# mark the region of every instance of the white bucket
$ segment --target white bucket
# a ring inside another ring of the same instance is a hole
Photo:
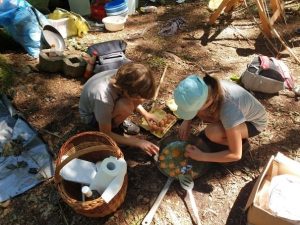
[[[49,23],[59,31],[63,38],[67,38],[68,34],[67,29],[67,25],[69,18],[61,18],[63,19],[51,20],[53,19],[48,19]]]
[[[128,15],[131,15],[136,13],[136,10],[138,6],[138,0],[127,0],[128,10]]]

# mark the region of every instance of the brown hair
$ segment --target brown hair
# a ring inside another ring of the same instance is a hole
[[[218,119],[219,117],[220,112],[221,104],[222,103],[224,98],[223,93],[222,86],[221,88],[220,82],[218,79],[213,77],[206,73],[203,79],[206,84],[211,87],[211,96],[212,100],[213,100],[211,105],[206,109],[209,113],[214,119]]]
[[[156,87],[155,86],[155,81],[153,76],[149,68],[146,66],[142,64],[136,63],[128,63],[126,64],[121,66],[117,72],[117,73],[114,80],[112,81],[114,86],[118,88],[122,91],[126,91],[127,93],[130,97],[134,97],[138,96],[145,99],[151,99],[154,95]]]

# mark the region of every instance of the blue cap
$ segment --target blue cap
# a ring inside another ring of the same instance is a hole
[[[190,75],[179,83],[174,92],[174,98],[175,102],[178,106],[176,111],[174,112],[178,117],[183,119],[186,120],[190,120],[196,116],[198,112],[204,104],[206,102],[208,95],[208,87],[200,76],[194,75]]]

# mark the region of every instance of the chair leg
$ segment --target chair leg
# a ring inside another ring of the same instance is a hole
[[[240,1],[238,0],[231,0],[227,5],[225,9],[224,8],[224,12],[228,13],[229,12],[232,10],[235,5],[236,4]]]
[[[220,15],[229,2],[233,0],[223,0],[222,2],[216,11],[210,16],[209,20],[209,24],[211,24],[211,25],[215,23],[216,20]]]
[[[272,37],[271,30],[271,26],[269,22],[269,20],[263,7],[263,5],[262,0],[255,0],[258,10],[261,23],[262,29],[265,35],[269,37],[270,38]]]

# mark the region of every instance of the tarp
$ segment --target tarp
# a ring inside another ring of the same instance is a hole
[[[15,41],[21,44],[28,53],[36,59],[39,55],[41,44],[41,36],[43,27],[49,23],[45,16],[36,9],[30,5],[27,1],[23,0],[6,0],[0,4],[0,24],[9,35],[12,36]]]
[[[8,99],[5,95],[0,95],[0,202],[5,201],[30,189],[45,180],[53,176],[53,171],[54,171],[52,158],[49,153],[47,145],[38,137],[37,133],[28,123],[25,119],[18,115]]]

